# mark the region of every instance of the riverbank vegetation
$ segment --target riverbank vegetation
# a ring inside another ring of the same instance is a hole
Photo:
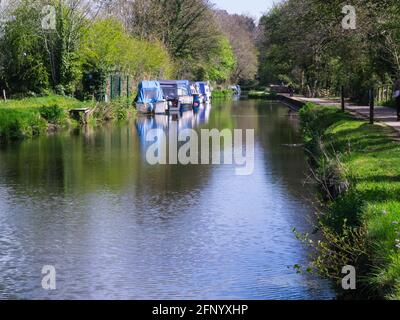
[[[379,125],[372,126],[334,108],[309,105],[301,110],[302,125],[311,167],[311,177],[320,187],[321,200],[324,204],[323,214],[319,214],[317,228],[322,234],[322,240],[315,242],[307,235],[298,236],[314,249],[313,267],[323,275],[335,280],[340,288],[343,266],[355,265],[358,276],[358,294],[363,298],[400,299],[400,197],[399,164],[400,150],[398,137],[390,128]],[[260,86],[274,83],[283,83],[292,87],[300,94],[311,97],[340,96],[342,85],[345,89],[345,95],[355,101],[364,103],[368,101],[368,89],[382,87],[390,88],[400,73],[400,9],[397,1],[391,0],[384,1],[356,0],[350,4],[355,8],[356,28],[343,28],[344,14],[342,8],[349,3],[338,0],[328,2],[316,0],[286,0],[277,5],[261,18],[258,37]],[[392,107],[394,101],[376,101]],[[388,90],[385,98],[391,99],[391,94]]]
[[[73,124],[69,118],[68,110],[73,109],[86,108],[94,105],[88,101],[83,102],[70,97],[52,95],[50,96],[29,98],[14,100],[9,100],[6,102],[0,102],[0,141],[6,141],[35,136],[51,131],[52,132],[58,128]]]
[[[212,93],[212,99],[233,99],[231,98],[235,95],[234,94],[233,90],[227,89],[214,89]]]
[[[357,268],[358,292],[362,297],[396,299],[400,299],[400,200],[399,196],[400,188],[400,162],[400,147],[396,133],[390,128],[377,125],[373,126],[343,113],[336,108],[322,107],[309,104],[301,110],[302,125],[307,149],[313,169],[313,178],[318,182],[321,189],[321,198],[326,204],[324,213],[319,215],[318,229],[323,233],[323,240],[316,242],[303,238],[315,251],[314,261],[312,266],[324,275],[338,281],[338,286],[343,276],[341,272],[344,265],[352,265]]]
[[[276,100],[278,96],[275,92],[268,91],[264,90],[265,91],[259,91],[251,90],[248,94],[248,98],[255,99],[261,99],[272,100]]]
[[[101,1],[43,1],[22,0],[11,3],[5,12],[1,25],[0,50],[2,54],[0,60],[0,88],[6,91],[9,96],[23,97],[28,95],[45,93],[49,91],[81,98],[95,96],[105,87],[107,75],[114,73],[129,74],[135,82],[143,79],[182,78],[191,80],[212,81],[220,85],[254,79],[257,67],[257,60],[255,42],[251,39],[256,26],[251,18],[236,15],[232,16],[222,11],[214,11],[212,6],[207,0],[186,0],[170,1],[146,0],[105,2]],[[41,12],[46,5],[51,5],[54,10],[54,20]],[[231,26],[235,26],[235,33],[228,27],[227,20]],[[48,28],[44,28],[48,22]]]
[[[93,100],[109,103],[99,103],[103,119],[109,119],[108,113],[119,114],[118,118],[124,118],[123,114],[131,113],[122,109],[118,103],[110,103],[110,99],[126,99],[131,105],[135,95],[136,84],[141,80],[178,78],[182,79],[208,81],[225,89],[229,84],[254,79],[257,69],[257,53],[253,35],[256,28],[253,19],[216,10],[208,0],[192,0],[160,1],[156,0],[114,1],[53,0],[47,1],[19,0],[1,4],[0,35],[0,93],[3,99],[7,98],[10,102],[0,102],[3,113],[13,112],[16,107],[29,110],[49,105],[46,100],[57,99],[51,103],[67,110],[87,100],[89,105]],[[122,89],[127,95],[121,97],[121,82],[117,96],[112,93],[116,86],[109,79],[114,75],[123,76],[127,81]],[[3,132],[12,127],[0,119],[0,127]],[[24,111],[16,111],[16,115]],[[60,97],[66,97],[62,102]]]

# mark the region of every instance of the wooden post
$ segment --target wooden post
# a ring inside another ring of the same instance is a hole
[[[345,102],[344,91],[344,87],[342,84],[341,89],[341,108],[344,113],[345,111]]]
[[[370,109],[370,124],[374,124],[374,105],[375,103],[374,98],[375,100],[374,93],[374,89],[370,89],[369,94],[370,101],[369,105]]]
[[[6,92],[4,88],[3,90],[3,98],[6,103],[7,101]]]

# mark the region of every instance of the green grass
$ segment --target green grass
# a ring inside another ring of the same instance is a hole
[[[252,99],[268,99],[272,100],[277,99],[277,94],[273,92],[261,91],[251,91],[248,93],[248,97]]]
[[[93,102],[90,101],[82,102],[74,98],[56,95],[49,95],[51,96],[29,98],[17,100],[6,100],[8,102],[0,101],[0,109],[5,109],[10,108],[15,109],[24,108],[39,108],[43,106],[47,106],[56,105],[66,110],[76,108],[80,108],[93,105]]]
[[[30,137],[44,133],[47,127],[47,122],[40,115],[38,111],[31,109],[0,109],[0,141],[20,139],[21,138]]]
[[[330,205],[331,215],[352,221],[353,226],[364,226],[366,230],[365,234],[366,248],[371,266],[363,270],[367,285],[381,296],[390,299],[400,299],[400,249],[395,245],[400,245],[400,204],[400,144],[395,140],[396,134],[391,128],[375,125],[371,125],[363,121],[355,119],[333,108],[308,105],[301,112],[305,137],[309,146],[313,145],[312,141],[319,135],[330,154],[337,154],[344,167],[342,174],[351,182],[351,189],[339,199],[335,199]],[[313,150],[313,154],[320,158],[317,151]]]
[[[73,98],[51,95],[52,96],[29,98],[18,100],[8,100],[7,102],[1,101],[0,104],[0,141],[6,141],[30,137],[42,134],[46,131],[48,124],[61,125],[65,122],[68,116],[67,111],[73,108],[80,108],[92,105],[92,102],[82,102]]]
[[[232,90],[227,89],[225,90],[216,89],[212,91],[212,99],[229,99],[233,97],[234,93]]]

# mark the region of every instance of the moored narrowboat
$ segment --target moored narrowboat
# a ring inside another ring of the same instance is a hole
[[[164,97],[159,81],[141,81],[138,86],[138,92],[137,96],[135,100],[135,105],[138,112],[148,114],[152,113],[161,114],[165,114],[168,109],[168,105],[167,101]]]
[[[211,86],[209,82],[196,82],[196,85],[198,88],[202,103],[207,103],[211,101],[211,97],[212,91]]]
[[[168,110],[171,112],[192,110],[194,101],[189,81],[185,80],[161,80],[160,83],[164,96],[168,103]]]

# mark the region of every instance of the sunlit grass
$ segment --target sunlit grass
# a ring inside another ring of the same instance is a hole
[[[88,107],[92,105],[91,101],[83,102],[73,98],[55,95],[49,95],[51,96],[26,98],[18,100],[8,100],[7,102],[1,101],[0,104],[0,141],[9,140],[40,135],[46,131],[47,123],[59,123],[61,120],[66,118],[66,114],[68,110],[76,108]],[[46,114],[48,114],[50,109],[61,110],[61,114],[57,115],[57,119],[47,119]]]
[[[51,96],[39,97],[35,97],[16,100],[6,100],[8,102],[0,101],[0,109],[19,108],[39,108],[43,106],[47,106],[56,105],[64,109],[80,108],[84,106],[89,106],[93,103],[90,101],[82,102],[74,98],[56,95],[49,95]]]
[[[363,121],[355,119],[333,108],[314,107],[319,109],[315,112],[307,114],[313,125],[312,130],[320,130],[322,134],[324,143],[330,151],[340,155],[340,160],[346,168],[345,173],[352,186],[352,191],[356,196],[344,196],[347,200],[345,208],[338,203],[333,205],[333,213],[339,216],[343,216],[342,209],[355,217],[348,217],[350,221],[355,221],[359,224],[364,224],[367,230],[366,237],[372,265],[369,269],[371,273],[367,275],[367,280],[378,291],[390,299],[400,298],[400,144],[397,140],[397,135],[393,129],[379,125],[371,125]],[[357,203],[356,199],[361,199],[362,203]],[[353,206],[354,210],[346,210]]]

